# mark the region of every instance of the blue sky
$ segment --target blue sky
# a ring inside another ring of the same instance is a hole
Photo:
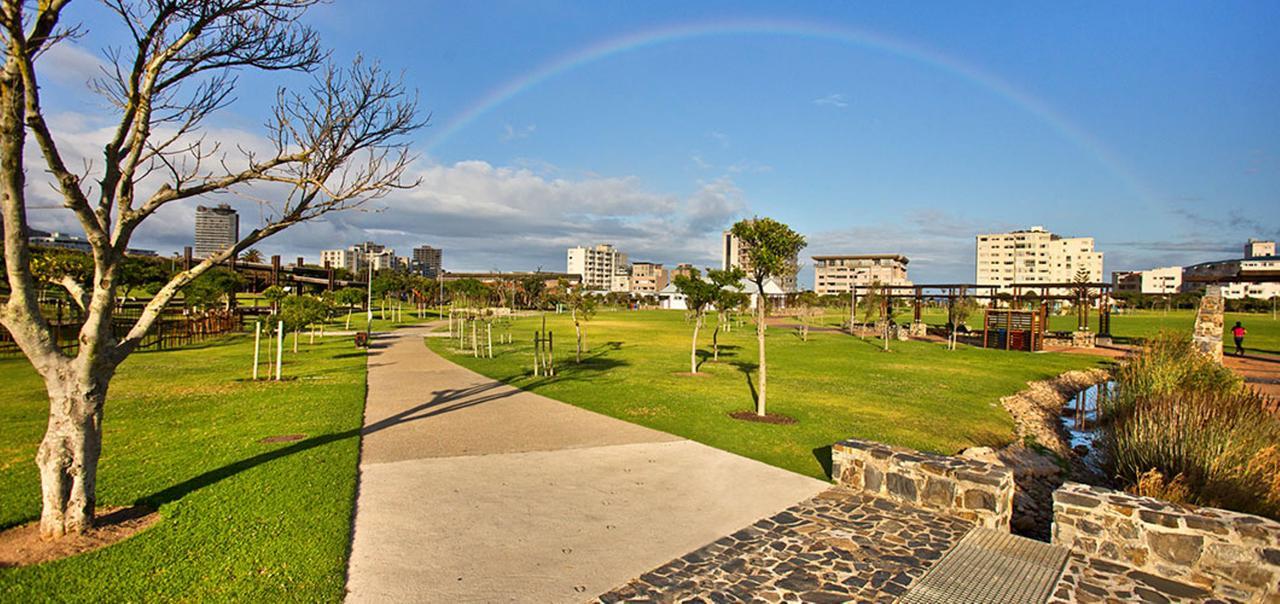
[[[291,257],[370,238],[404,249],[423,243],[442,246],[450,270],[562,270],[566,245],[613,241],[636,259],[715,264],[718,233],[738,217],[764,214],[787,222],[810,239],[807,254],[894,252],[909,255],[915,281],[972,280],[974,234],[1039,224],[1064,235],[1095,236],[1108,272],[1237,256],[1246,237],[1280,237],[1280,19],[1278,3],[923,3],[901,4],[697,2],[359,2],[339,0],[307,15],[338,61],[364,55],[402,73],[433,119],[415,140],[420,188],[379,201],[376,209],[298,227],[259,247]],[[81,75],[102,48],[118,41],[118,28],[95,5],[71,10],[90,32],[50,60],[46,104],[59,115],[63,136],[89,150],[109,115],[85,92]],[[305,76],[244,73],[236,104],[217,117],[212,135],[253,138],[277,86],[305,85]],[[190,243],[190,208],[176,208],[138,234],[137,244],[168,251]],[[253,201],[226,196],[244,215],[253,223]],[[52,211],[41,218],[52,227],[70,223]]]

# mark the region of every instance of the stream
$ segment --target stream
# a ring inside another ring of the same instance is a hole
[[[1060,422],[1069,439],[1069,446],[1079,454],[1083,451],[1080,460],[1090,471],[1101,472],[1101,454],[1094,442],[1100,435],[1097,429],[1098,401],[1112,395],[1114,391],[1114,381],[1105,381],[1080,391],[1073,400],[1062,408]]]

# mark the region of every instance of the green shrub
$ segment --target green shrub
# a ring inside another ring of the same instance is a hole
[[[1280,518],[1280,421],[1267,410],[1267,398],[1244,385],[1242,378],[1195,350],[1188,337],[1163,333],[1146,344],[1140,353],[1123,364],[1117,373],[1114,395],[1099,401],[1102,431],[1100,444],[1106,453],[1106,467],[1130,491],[1180,499],[1187,502]]]

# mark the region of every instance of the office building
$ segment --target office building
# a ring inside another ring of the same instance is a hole
[[[855,286],[886,285],[910,285],[907,274],[908,257],[898,254],[863,254],[859,255],[831,255],[813,256],[814,266],[814,291],[820,295],[847,293]]]
[[[1005,289],[1014,284],[1028,285],[1072,282],[1081,268],[1087,273],[1089,282],[1100,282],[1103,278],[1103,253],[1094,251],[1094,240],[1090,237],[1061,237],[1038,226],[1027,229],[1007,233],[983,234],[976,236],[976,283],[982,285],[998,285]]]
[[[437,278],[442,270],[442,249],[426,245],[415,247],[412,251],[412,257],[411,270],[416,273],[431,278]]]
[[[567,273],[580,275],[582,286],[588,289],[608,290],[612,288],[614,275],[626,272],[627,260],[626,255],[616,250],[612,245],[602,243],[592,247],[576,246],[567,250]]]
[[[194,255],[199,258],[204,258],[222,251],[236,244],[239,240],[239,221],[237,211],[226,204],[221,204],[217,206],[211,207],[201,205],[196,207],[195,224],[195,236]]]

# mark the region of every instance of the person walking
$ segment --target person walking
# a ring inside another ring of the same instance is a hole
[[[1243,327],[1241,322],[1237,321],[1231,331],[1234,339],[1236,356],[1244,356],[1244,350],[1243,345],[1244,337],[1247,333],[1247,330]]]

